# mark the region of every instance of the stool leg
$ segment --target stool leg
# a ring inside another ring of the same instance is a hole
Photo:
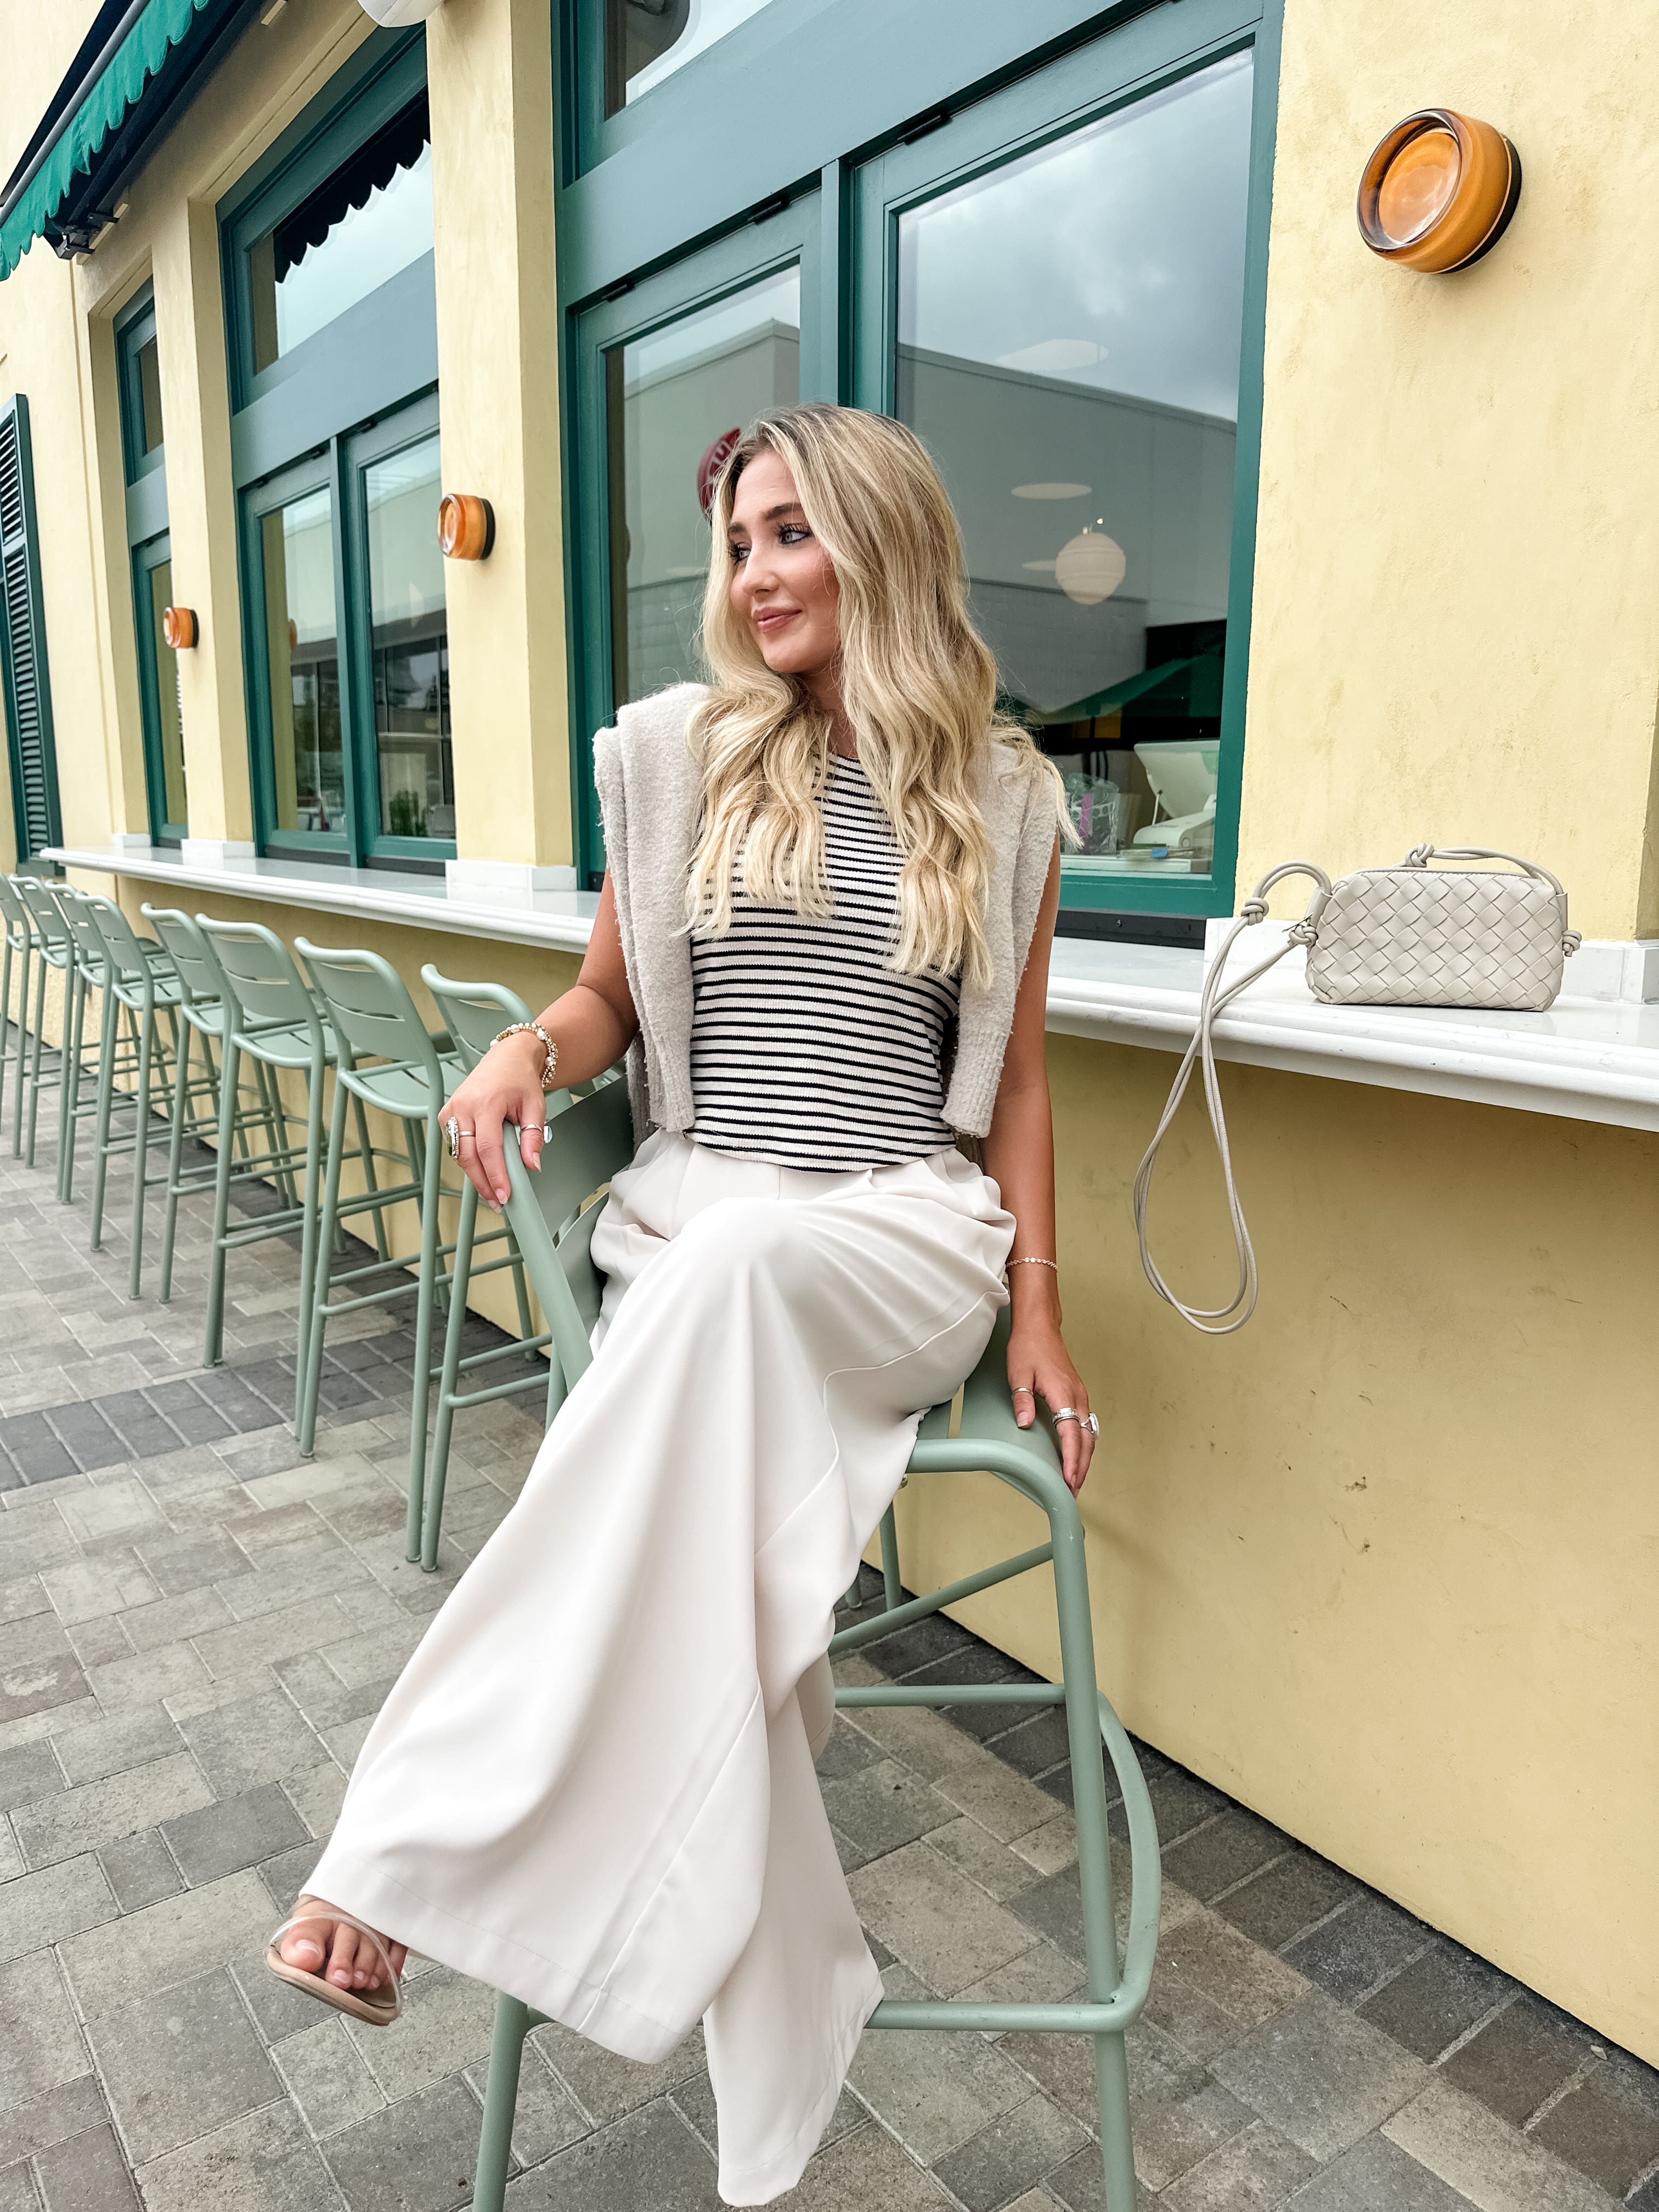
[[[1050,1511],[1053,1563],[1073,1782],[1090,1998],[1108,2000],[1118,1988],[1120,1975],[1096,1668],[1081,1523],[1074,1503],[1063,1513]],[[1108,2212],[1135,2212],[1137,2200],[1124,2039],[1118,2033],[1095,2037],[1097,2087]]]
[[[313,1454],[332,1250],[336,1234],[347,1103],[349,1094],[337,1073],[321,1207],[315,1248],[311,1320],[302,1372],[304,1379],[296,1430],[296,1442],[304,1457]]]
[[[422,1560],[422,1547],[433,1313],[439,1286],[441,1230],[439,1207],[442,1139],[437,1123],[435,1101],[432,1117],[422,1130],[413,1121],[406,1125],[416,1142],[422,1170],[422,1247],[418,1282],[406,1526],[406,1557],[412,1562]]]
[[[890,1609],[902,1603],[902,1589],[894,1509],[890,1505],[880,1525],[880,1543],[885,1606]]]
[[[37,964],[35,1001],[33,1011],[34,1033],[29,1090],[28,1130],[25,1152],[26,1164],[32,1168],[34,1164],[39,1096],[44,1037],[45,994],[48,964],[43,956]]]
[[[167,1194],[159,1295],[161,1303],[170,1302],[184,1132],[187,1109],[190,1066],[194,1033],[193,1026],[185,1021],[177,1048],[167,1167]]]
[[[319,1055],[308,1073],[307,1139],[301,1233],[300,1295],[296,1348],[295,1426],[297,1437],[303,1409],[319,1257],[318,1231],[321,1194],[319,1180],[323,1171],[322,1108],[325,1087],[323,1059]],[[320,1261],[325,1272],[329,1263],[326,1253]]]
[[[476,1224],[478,1194],[470,1180],[465,1180],[461,1193],[456,1247],[452,1261],[451,1299],[447,1318],[434,1432],[427,1473],[427,1489],[421,1538],[421,1564],[424,1571],[435,1571],[448,1458]]]
[[[234,1121],[240,1076],[240,1054],[228,1022],[221,1066],[220,1104],[204,1360],[206,1366],[222,1364],[229,1183],[232,1164],[231,1126]]]
[[[529,2028],[528,2006],[501,1993],[498,1996],[472,2199],[472,2212],[502,2212],[524,2042]]]
[[[27,939],[20,952],[20,976],[16,1036],[16,1064],[15,1072],[14,1121],[12,1152],[15,1158],[21,1155],[26,1059],[28,1047],[27,1022],[29,980],[33,953],[32,942]]]
[[[79,1090],[79,1042],[77,1034],[82,1006],[82,980],[78,963],[72,962],[65,972],[66,990],[63,1044],[60,1054],[59,1154],[57,1195],[61,1202],[69,1203],[72,1188],[73,1152],[71,1146]]]
[[[372,1194],[378,1191],[378,1182],[372,1143],[363,1101],[354,1095],[353,1103],[360,1157],[367,1191]],[[373,1225],[377,1257],[384,1262],[391,1256],[386,1230],[384,1206],[376,1206],[368,1209]]]
[[[132,1222],[131,1237],[130,1297],[136,1300],[140,1295],[144,1219],[152,1063],[156,1046],[156,1018],[154,1008],[147,1004],[141,1018],[133,1160]]]

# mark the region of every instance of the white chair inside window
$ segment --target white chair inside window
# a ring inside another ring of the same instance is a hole
[[[1133,748],[1146,775],[1154,799],[1154,820],[1134,834],[1135,845],[1167,845],[1172,852],[1188,850],[1211,841],[1216,809],[1219,748],[1218,741],[1176,740],[1139,743]]]

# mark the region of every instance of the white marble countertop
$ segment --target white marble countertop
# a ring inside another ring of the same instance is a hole
[[[1567,971],[1567,988],[1547,1014],[1319,1006],[1308,992],[1294,954],[1236,1004],[1216,1026],[1218,1057],[1295,1072],[1633,1127],[1659,1130],[1659,1002],[1572,994],[1573,983],[1604,985],[1622,948],[1588,946]],[[186,892],[237,896],[572,952],[585,949],[598,899],[591,893],[542,890],[497,900],[453,890],[441,876],[238,858],[185,861],[175,848],[56,848],[48,854],[70,870],[135,878],[159,886],[155,902]],[[1054,1031],[1170,1052],[1183,1050],[1193,1033],[1206,954],[1197,950],[1065,938],[1056,941],[1052,962],[1047,1025]],[[1232,969],[1241,974],[1273,948],[1273,924],[1242,940]]]

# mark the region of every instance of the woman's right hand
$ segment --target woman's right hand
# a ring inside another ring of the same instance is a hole
[[[441,1124],[453,1119],[460,1128],[459,1163],[486,1204],[499,1211],[511,1193],[503,1149],[502,1124],[516,1123],[522,1133],[521,1158],[532,1170],[540,1164],[546,1100],[539,1082],[545,1054],[539,1037],[526,1030],[495,1044],[441,1109]]]

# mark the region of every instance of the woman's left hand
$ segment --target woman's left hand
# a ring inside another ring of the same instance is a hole
[[[1058,1324],[1046,1321],[1014,1323],[1009,1344],[1008,1374],[1018,1426],[1029,1429],[1036,1419],[1034,1396],[1041,1398],[1052,1413],[1063,1407],[1073,1409],[1083,1419],[1061,1420],[1056,1428],[1065,1481],[1074,1494],[1080,1491],[1092,1457],[1096,1439],[1087,1423],[1090,1408],[1087,1391],[1066,1348]]]

